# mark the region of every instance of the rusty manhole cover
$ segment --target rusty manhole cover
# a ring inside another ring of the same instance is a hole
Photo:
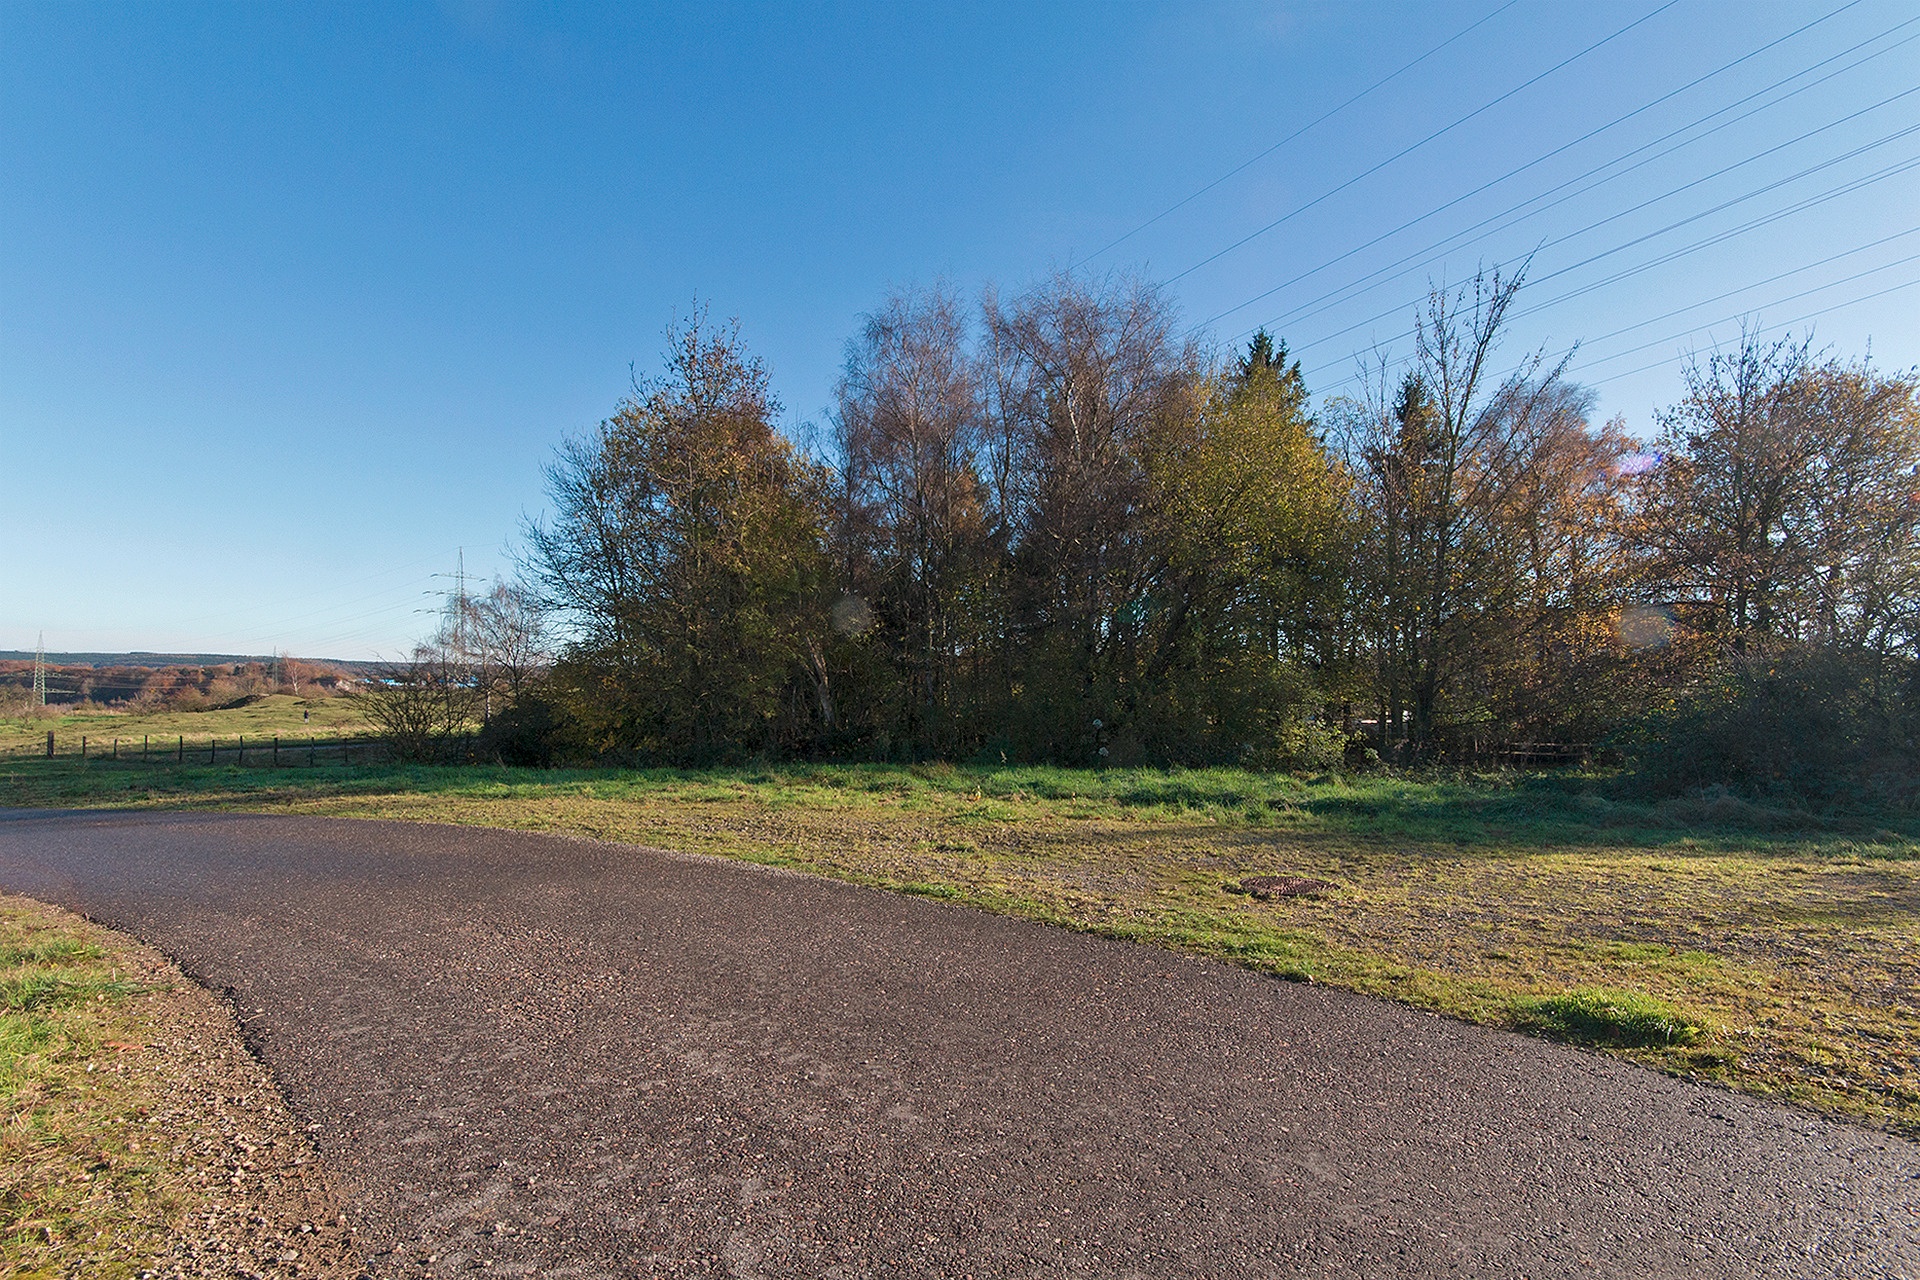
[[[1287,875],[1265,875],[1244,878],[1236,885],[1228,886],[1228,891],[1245,894],[1262,901],[1285,897],[1306,897],[1317,896],[1334,890],[1336,886],[1330,882],[1310,877]]]

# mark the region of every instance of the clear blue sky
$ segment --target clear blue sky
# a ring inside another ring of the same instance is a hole
[[[0,648],[188,650],[356,657],[403,652],[463,546],[469,573],[502,570],[518,522],[542,507],[541,469],[557,440],[604,417],[696,296],[732,317],[769,366],[793,427],[822,419],[847,335],[890,286],[935,278],[1016,288],[1070,263],[1142,272],[1224,343],[1263,321],[1303,353],[1314,390],[1333,392],[1372,343],[1396,351],[1424,286],[1538,250],[1508,350],[1586,342],[1572,370],[1637,432],[1677,393],[1680,355],[1737,334],[1740,316],[1799,328],[1897,369],[1920,358],[1919,213],[1920,147],[1920,92],[1920,53],[1920,14],[1896,0],[1423,3],[685,6],[32,4],[0,9]],[[1315,119],[1425,54],[1431,55],[1318,124]],[[1145,223],[1279,143],[1283,144],[1164,217]]]

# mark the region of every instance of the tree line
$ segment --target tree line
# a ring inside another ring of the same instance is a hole
[[[1920,382],[1790,341],[1755,337],[1687,367],[1684,393],[1647,443],[1593,417],[1593,394],[1539,354],[1508,356],[1500,344],[1519,280],[1488,275],[1428,298],[1409,358],[1367,365],[1359,390],[1315,403],[1284,343],[1263,334],[1223,355],[1181,330],[1168,299],[1140,280],[1059,275],[1011,297],[991,290],[974,306],[947,287],[905,289],[882,302],[853,335],[823,437],[804,449],[783,435],[767,372],[730,326],[697,314],[672,330],[663,365],[598,425],[560,445],[546,475],[550,512],[525,530],[525,599],[559,626],[554,660],[503,702],[496,738],[521,757],[715,762],[753,757],[926,758],[1307,768],[1603,748],[1681,781],[1791,782],[1804,771],[1778,736],[1803,722],[1823,737],[1832,779],[1912,777],[1920,629]]]

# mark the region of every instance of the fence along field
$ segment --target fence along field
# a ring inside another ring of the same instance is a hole
[[[281,692],[237,698],[227,705],[208,709],[136,708],[78,703],[29,710],[25,715],[0,716],[0,757],[100,761],[153,765],[224,764],[271,767],[329,763],[371,763],[384,758],[382,748],[352,700],[342,697],[301,697]]]
[[[152,765],[189,764],[283,767],[383,762],[388,757],[384,744],[370,737],[312,737],[285,739],[278,735],[249,744],[244,734],[227,741],[215,735],[190,743],[184,733],[171,742],[153,740],[152,735],[141,735],[136,746],[133,737],[92,738],[83,734],[63,742],[55,730],[46,731],[44,751],[7,747],[5,755],[24,755],[55,759],[63,755],[82,761]]]

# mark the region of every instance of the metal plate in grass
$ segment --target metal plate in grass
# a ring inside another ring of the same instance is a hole
[[[1237,885],[1227,886],[1229,892],[1244,894],[1261,901],[1283,898],[1318,897],[1333,891],[1337,886],[1331,882],[1315,878],[1293,875],[1263,875],[1243,878]]]

